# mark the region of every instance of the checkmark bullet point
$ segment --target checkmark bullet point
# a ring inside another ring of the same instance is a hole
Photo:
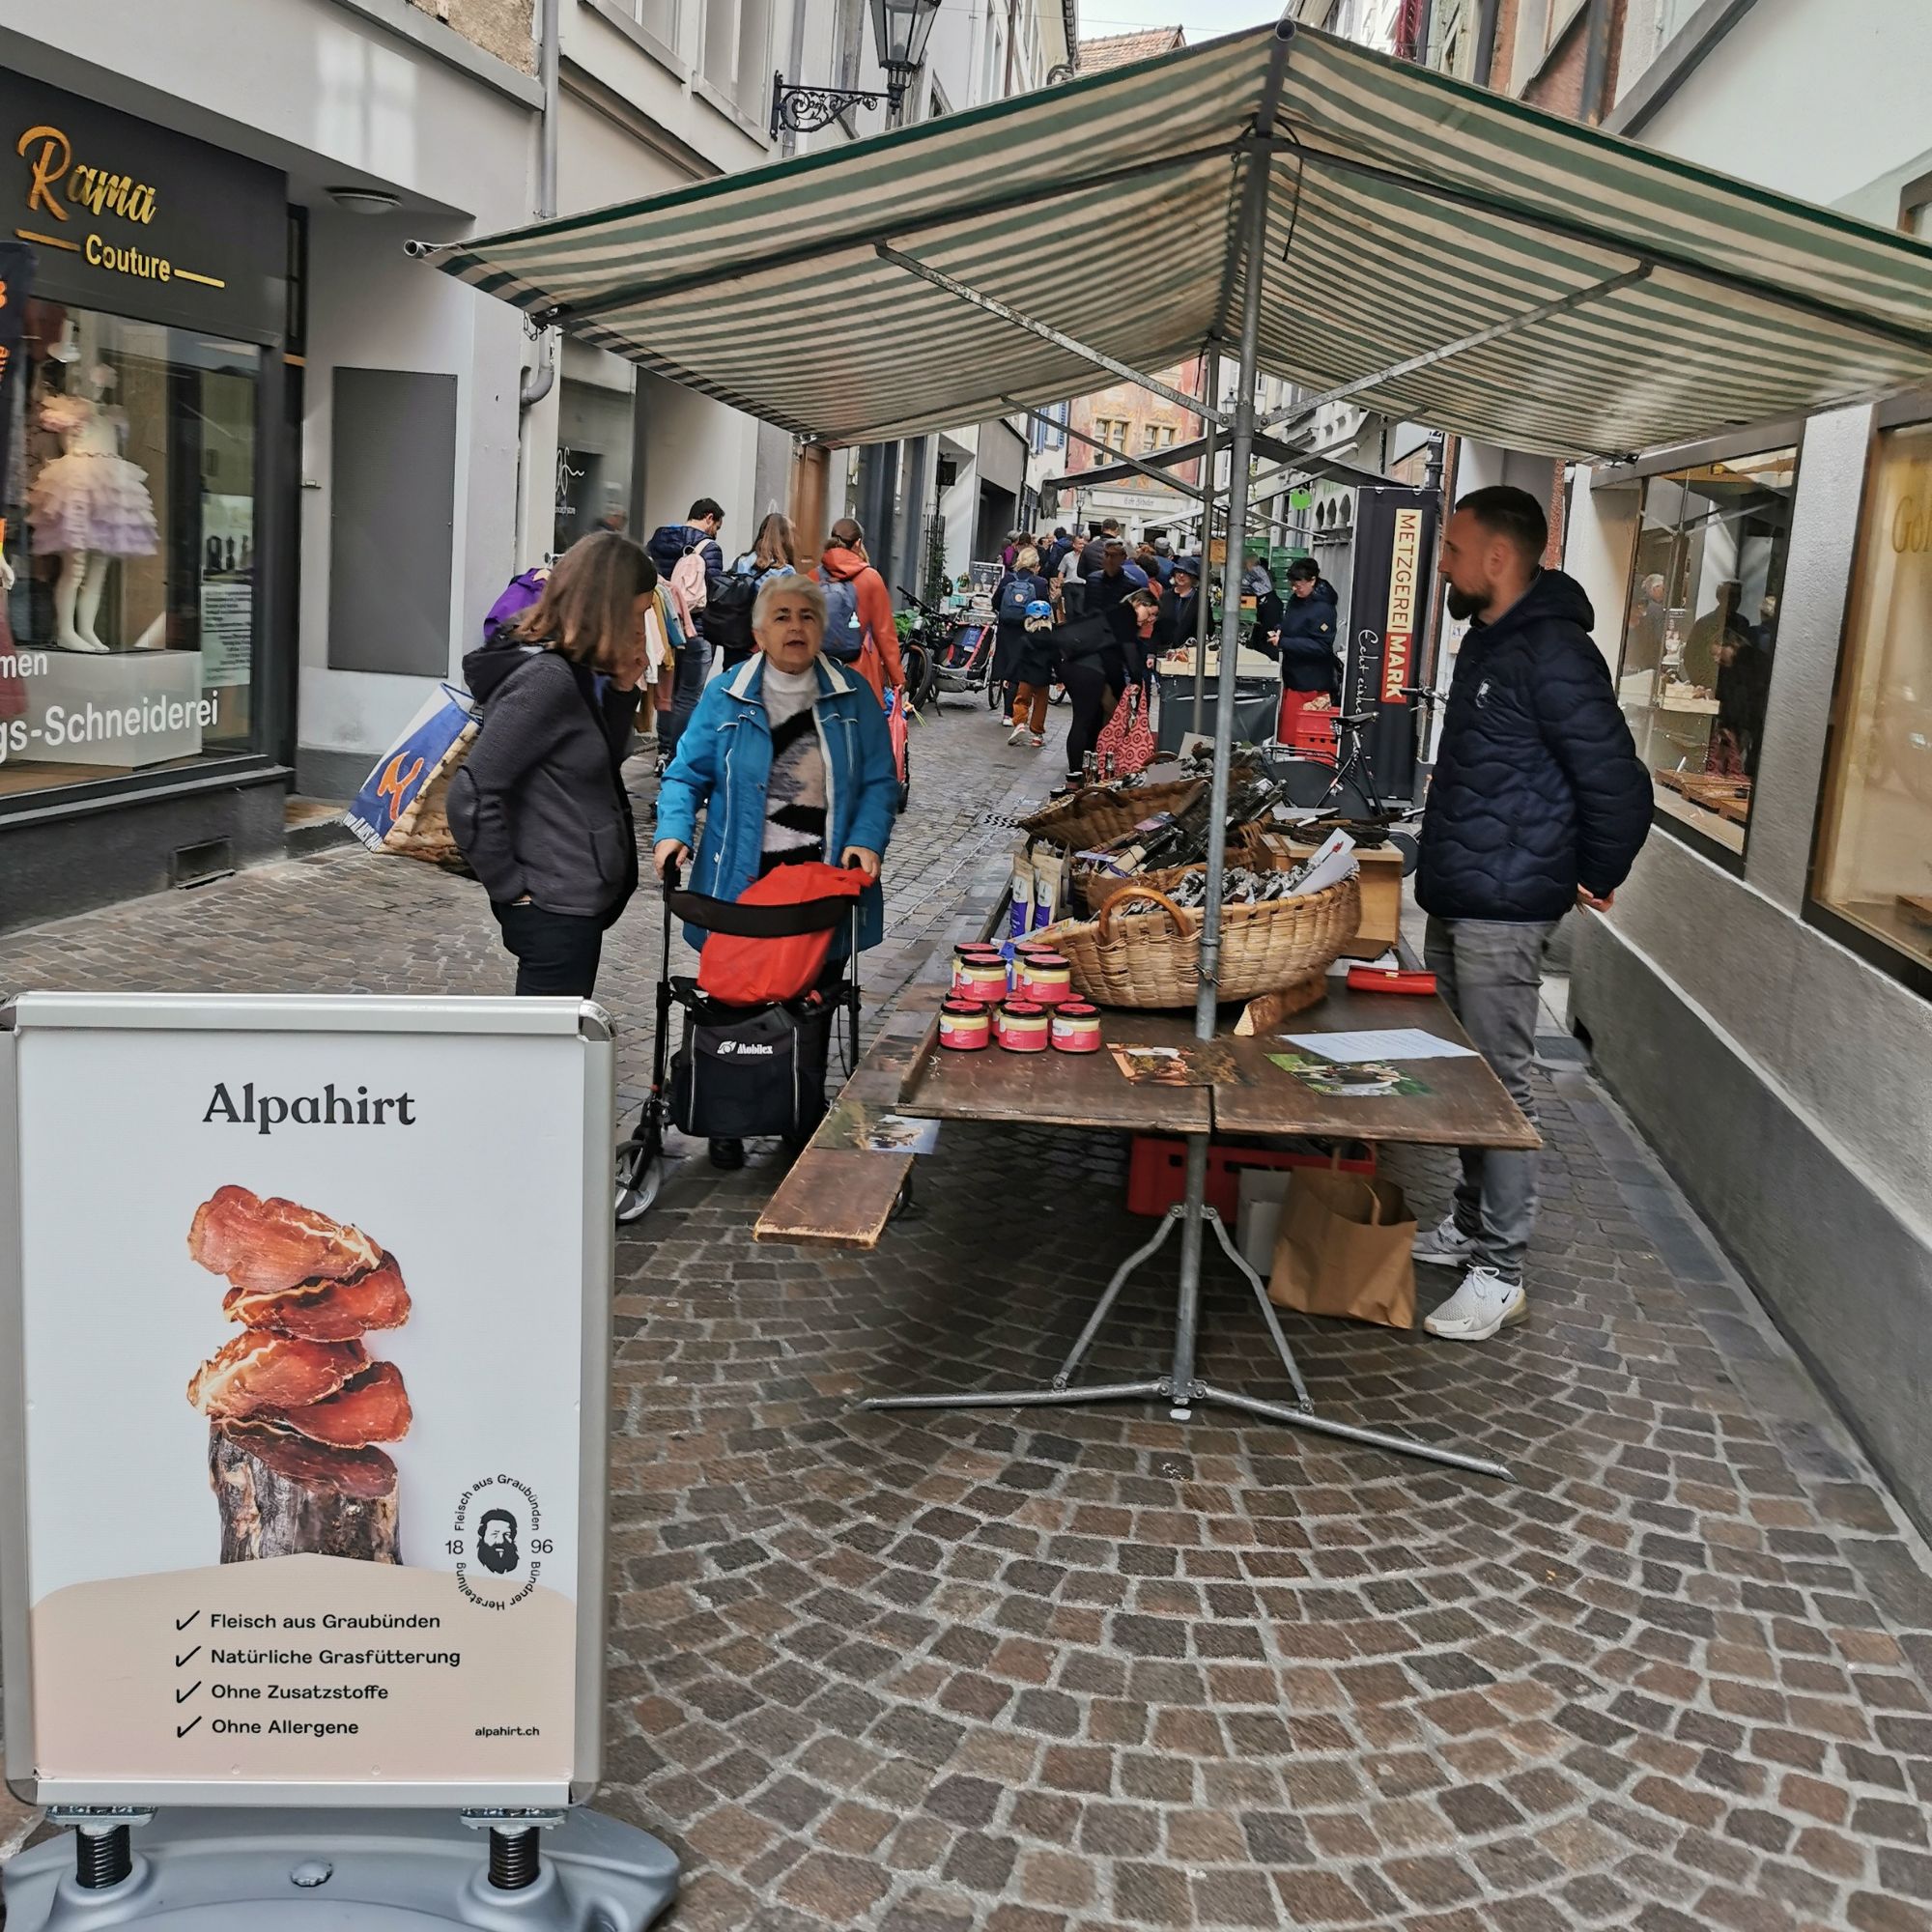
[[[202,1680],[197,1680],[196,1684],[185,1691],[177,1690],[176,1695],[176,1700],[178,1704],[184,1703],[201,1688]]]
[[[199,1654],[201,1646],[197,1645],[184,1656],[177,1656],[176,1662],[177,1667],[184,1667]]]
[[[198,1716],[185,1726],[177,1726],[177,1732],[178,1740],[184,1738],[190,1732],[203,1720],[202,1717]]]
[[[178,1631],[184,1630],[198,1618],[201,1613],[198,1609],[185,1618],[176,1620],[176,1627]]]

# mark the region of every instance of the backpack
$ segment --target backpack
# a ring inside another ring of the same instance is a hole
[[[1009,576],[1001,596],[998,615],[1001,622],[1020,622],[1024,620],[1028,604],[1038,595],[1034,579],[1029,576],[1015,574]]]
[[[481,629],[485,645],[494,644],[501,632],[515,624],[539,602],[551,574],[551,565],[545,564],[528,569],[513,578],[487,613]]]
[[[755,646],[751,618],[763,579],[751,569],[735,567],[720,580],[705,608],[704,631],[707,641],[722,646],[727,656],[748,656]]]
[[[684,610],[692,613],[705,609],[707,602],[707,574],[701,545],[692,544],[686,550],[670,574],[670,589],[681,601]]]
[[[859,616],[856,582],[855,579],[834,579],[823,585],[827,611],[823,649],[828,656],[841,663],[855,663],[862,657],[866,639]]]

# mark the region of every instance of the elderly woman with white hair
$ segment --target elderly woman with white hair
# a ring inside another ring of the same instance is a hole
[[[886,717],[870,686],[848,668],[821,655],[826,617],[825,592],[803,574],[766,578],[752,612],[756,653],[706,686],[661,783],[653,862],[660,877],[671,861],[688,869],[690,890],[728,901],[776,867],[811,860],[863,869],[872,881],[860,899],[860,947],[873,947],[883,938],[882,897],[877,881],[896,805],[897,779]],[[743,1164],[741,1144],[713,1143],[713,1163],[726,1168]],[[707,935],[687,926],[687,936],[701,949]]]

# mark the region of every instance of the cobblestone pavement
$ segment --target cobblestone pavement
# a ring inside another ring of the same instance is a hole
[[[1045,1378],[1111,1269],[1147,1233],[1122,1211],[1123,1147],[1102,1136],[948,1129],[910,1216],[871,1258],[753,1247],[749,1229],[771,1174],[684,1170],[619,1253],[607,1806],[668,1836],[688,1860],[674,1932],[866,1927],[887,1932],[1113,1932],[1114,1927],[1403,1927],[1405,1932],[1932,1930],[1932,1586],[1919,1547],[1807,1379],[1614,1110],[1580,1070],[1546,1075],[1547,1189],[1527,1325],[1480,1350],[1302,1321],[1290,1324],[1317,1402],[1331,1414],[1505,1457],[1520,1480],[1502,1485],[1208,1412],[1183,1427],[1151,1406],[891,1416],[854,1411],[857,1393]],[[0,984],[499,989],[504,970],[473,886],[338,853],[0,941]],[[892,950],[868,975],[883,998],[911,968],[1046,757],[996,749],[992,724],[962,710],[923,735],[919,801],[895,848]],[[1278,1396],[1257,1317],[1218,1259],[1208,1269],[1205,1368],[1210,1378]],[[1091,1363],[1096,1380],[1161,1363],[1173,1265],[1165,1256],[1132,1285]],[[651,943],[640,916],[620,927],[608,982],[636,1078]],[[1388,1160],[1427,1217],[1444,1203],[1447,1160],[1400,1151]]]

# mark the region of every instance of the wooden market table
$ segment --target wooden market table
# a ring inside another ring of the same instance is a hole
[[[1174,1134],[1196,1132],[1302,1136],[1412,1144],[1534,1151],[1541,1141],[1484,1060],[1473,1055],[1414,1063],[1423,1094],[1332,1094],[1314,1090],[1270,1057],[1294,1053],[1284,1036],[1411,1028],[1464,1046],[1468,1039],[1439,996],[1354,993],[1338,977],[1323,1001],[1285,1020],[1267,1035],[1240,1038],[1226,1030],[1205,1047],[1194,1038],[1192,1018],[1171,1013],[1102,1009],[1103,1043],[1177,1047],[1187,1052],[1200,1082],[1182,1088],[1130,1080],[1106,1050],[1092,1055],[924,1052],[917,1056],[895,1108],[903,1115],[967,1122],[1018,1122]],[[1230,1028],[1239,1009],[1228,1009]]]
[[[1103,1008],[1101,1051],[1088,1055],[950,1052],[936,1045],[938,1008],[950,972],[952,938],[986,935],[995,923],[988,913],[943,939],[756,1226],[759,1239],[875,1247],[912,1177],[911,1155],[855,1151],[855,1139],[879,1113],[950,1121],[1183,1135],[1198,1168],[1215,1132],[1528,1151],[1542,1143],[1486,1062],[1475,1053],[1412,1062],[1414,1092],[1328,1093],[1297,1076],[1293,1062],[1310,1057],[1287,1036],[1415,1029],[1466,1047],[1467,1037],[1440,997],[1356,992],[1332,976],[1323,998],[1253,1037],[1233,1033],[1240,1009],[1223,1009],[1223,1028],[1210,1042],[1196,1040],[1191,1015]],[[1244,1259],[1213,1208],[1183,1203],[1168,1209],[1154,1234],[1117,1269],[1059,1371],[1045,1387],[880,1396],[860,1405],[867,1408],[1036,1407],[1109,1400],[1165,1399],[1177,1420],[1205,1404],[1506,1480],[1504,1466],[1449,1447],[1332,1420],[1316,1412],[1264,1284]],[[1200,1245],[1208,1233],[1248,1283],[1295,1397],[1293,1406],[1209,1384],[1195,1374]],[[1173,1369],[1132,1381],[1076,1385],[1072,1378],[1129,1276],[1179,1227],[1183,1235]],[[1109,1046],[1178,1049],[1185,1084],[1129,1078]]]

